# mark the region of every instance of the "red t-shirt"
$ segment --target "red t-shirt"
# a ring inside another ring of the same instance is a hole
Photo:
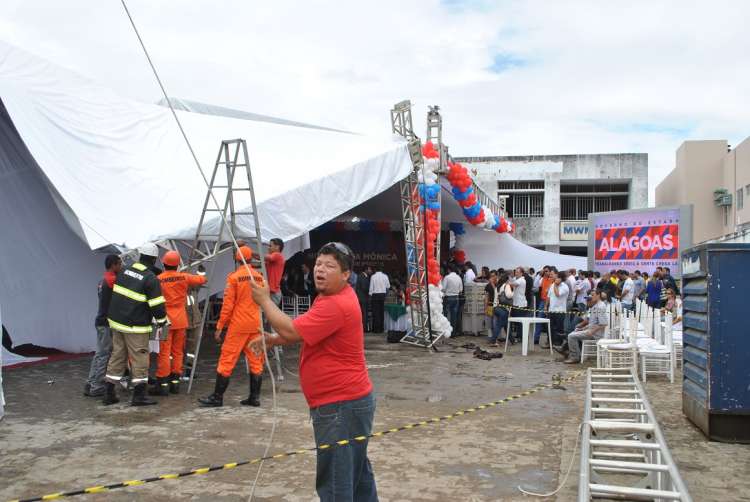
[[[279,252],[274,252],[269,254],[265,255],[266,269],[268,277],[269,287],[271,293],[276,293],[280,292],[280,284],[283,273],[285,262],[284,256]]]
[[[293,322],[295,328],[303,340],[299,366],[300,385],[310,408],[314,408],[335,402],[354,400],[364,397],[372,391],[372,385],[367,371],[364,353],[364,338],[360,307],[356,294],[348,283],[341,292],[333,295],[318,295],[308,312],[296,318]]]

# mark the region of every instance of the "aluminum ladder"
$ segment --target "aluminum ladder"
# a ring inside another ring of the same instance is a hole
[[[261,259],[250,262],[253,266],[260,269],[264,278],[267,279],[263,246],[246,141],[242,139],[222,140],[210,180],[194,239],[190,248],[185,268],[193,271],[200,265],[207,265],[209,281],[213,278],[218,256],[234,252],[234,247],[230,237],[230,230],[238,242],[243,241],[249,245],[251,241]],[[205,288],[205,293],[193,363],[191,368],[187,393],[191,391],[197,365],[203,333],[210,307],[210,288]],[[274,355],[277,367],[278,379],[283,380],[280,349],[275,346]],[[221,206],[215,208],[214,197]],[[196,300],[200,304],[201,300],[199,291]]]
[[[640,500],[693,502],[673,460],[642,386],[632,368],[615,369],[589,368],[587,376],[584,419],[582,428],[578,502],[586,502],[595,498],[613,500]]]

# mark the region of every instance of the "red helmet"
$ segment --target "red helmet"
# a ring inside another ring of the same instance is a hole
[[[235,260],[238,262],[244,261],[249,263],[252,258],[252,251],[249,247],[245,246],[240,246],[237,251],[235,255]]]
[[[175,251],[168,251],[162,259],[162,263],[166,266],[171,266],[175,267],[179,266],[181,260],[179,252]]]

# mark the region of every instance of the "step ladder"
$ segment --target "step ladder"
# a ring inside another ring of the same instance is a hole
[[[267,276],[259,221],[246,142],[242,138],[222,141],[211,177],[193,242],[189,250],[185,268],[194,272],[200,264],[207,268],[209,281],[213,278],[218,258],[225,254],[234,255],[234,248],[230,234],[234,234],[236,241],[243,241],[255,249],[261,258],[252,260],[249,264],[262,272],[263,277],[267,280]],[[188,393],[190,393],[195,376],[202,338],[208,314],[211,307],[210,288],[204,288],[196,294],[198,303],[201,303],[201,292],[204,292],[203,304],[197,342],[189,379]],[[281,352],[278,347],[273,347],[279,381],[283,380],[281,361]]]
[[[671,501],[693,502],[673,460],[642,386],[632,368],[613,369],[599,368],[589,368],[587,378],[584,420],[582,430],[578,501],[585,502],[593,499]]]

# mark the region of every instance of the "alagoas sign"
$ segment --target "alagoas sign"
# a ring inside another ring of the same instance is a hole
[[[679,252],[679,209],[621,212],[597,215],[593,219],[594,233],[594,263],[597,270],[625,269],[631,271],[637,269],[650,272],[658,266],[665,266],[676,270],[678,266]]]
[[[677,239],[677,235],[673,234],[671,229],[667,228],[663,237],[659,234],[653,235],[642,235],[644,236],[632,235],[628,236],[624,235],[617,241],[616,237],[600,238],[600,243],[597,249],[598,254],[602,257],[605,253],[622,251],[631,252],[637,252],[642,251],[652,255],[654,251],[670,251],[676,248],[675,243]],[[627,229],[632,233],[635,229]],[[665,227],[659,227],[660,231]]]

